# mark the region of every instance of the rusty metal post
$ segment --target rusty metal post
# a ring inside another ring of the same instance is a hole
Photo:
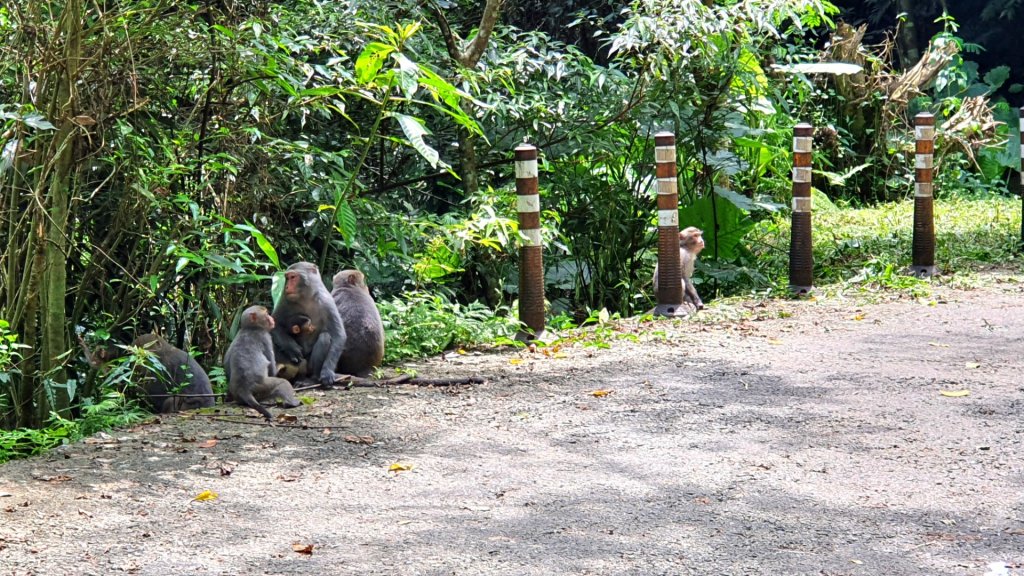
[[[812,217],[811,176],[813,133],[813,126],[807,123],[800,123],[793,127],[793,158],[791,236],[789,260],[789,289],[796,294],[807,294],[813,289]]]
[[[935,241],[933,207],[933,157],[934,153],[935,119],[931,113],[923,112],[916,115],[914,119],[915,131],[915,193],[911,274],[921,277],[929,277],[936,274],[935,257]]]
[[[516,338],[523,340],[531,340],[541,336],[545,327],[545,301],[542,256],[542,244],[540,224],[540,204],[538,190],[538,152],[536,147],[525,143],[515,149],[515,162],[517,206],[521,243],[519,251],[519,321],[529,329],[529,333],[521,332]]]
[[[658,261],[656,273],[656,292],[657,304],[654,310],[654,315],[665,316],[676,316],[685,315],[689,312],[684,304],[681,266],[679,249],[678,202],[675,138],[672,132],[660,132],[655,135],[656,188],[657,194],[658,232]]]

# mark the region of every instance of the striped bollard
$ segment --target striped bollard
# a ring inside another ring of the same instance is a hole
[[[519,321],[528,328],[529,332],[520,332],[516,337],[520,340],[533,340],[542,334],[545,327],[544,288],[542,258],[542,247],[539,212],[540,208],[538,189],[538,180],[537,147],[524,143],[515,148],[515,160],[517,207],[521,243],[519,253]]]
[[[933,207],[933,166],[935,123],[934,116],[926,111],[916,115],[914,119],[915,131],[915,193],[911,274],[920,277],[929,277],[936,274],[935,259],[935,241]]]
[[[1021,165],[1020,178],[1020,192],[1022,204],[1021,238],[1021,246],[1024,247],[1024,107],[1020,107],[1019,114],[1020,146]]]
[[[689,312],[684,304],[684,295],[682,285],[682,274],[679,250],[678,202],[675,137],[672,132],[660,132],[655,135],[656,186],[657,196],[658,228],[658,262],[656,295],[657,303],[653,314],[661,316],[684,316]]]
[[[789,288],[795,294],[808,294],[813,287],[813,266],[811,217],[812,211],[811,182],[813,127],[807,123],[801,123],[794,126],[793,133],[792,209],[791,224],[791,238],[789,260]]]

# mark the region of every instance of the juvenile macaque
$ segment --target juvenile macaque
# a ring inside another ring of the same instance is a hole
[[[357,270],[343,270],[334,276],[332,282],[333,287],[332,296],[347,333],[347,340],[338,365],[338,372],[362,377],[368,375],[372,369],[380,365],[384,355],[384,330],[381,318],[365,281],[365,276]]]
[[[307,262],[299,262],[290,266],[286,272],[284,293],[274,309],[273,316],[277,324],[272,333],[274,350],[279,360],[285,363],[299,365],[304,358],[308,364],[308,372],[323,385],[332,385],[336,379],[335,369],[346,343],[346,331],[336,306],[321,277],[317,265]],[[297,335],[291,333],[293,326],[288,325],[289,320],[299,316],[307,317],[312,328],[309,332],[303,332]]]
[[[145,334],[135,339],[132,345],[144,349],[153,355],[159,366],[152,365],[142,377],[136,388],[143,397],[151,410],[157,413],[167,413],[213,406],[215,401],[208,375],[195,359],[184,351],[170,344],[157,334]],[[93,355],[85,344],[84,340],[80,340],[90,364],[98,368],[115,359],[127,355],[124,347],[112,347],[98,349]]]
[[[280,399],[285,407],[295,407],[300,405],[289,382],[276,376],[278,372],[270,332],[275,326],[274,319],[263,306],[251,306],[243,311],[239,330],[224,356],[225,372],[228,379],[228,399],[244,404],[260,412],[267,420],[271,420],[271,414],[260,402]]]
[[[287,333],[292,335],[293,339],[285,342],[279,347],[275,347],[275,355],[277,363],[277,376],[291,381],[295,381],[309,376],[308,363],[303,356],[301,348],[296,338],[314,333],[316,328],[308,316],[299,314],[285,321],[284,325],[288,327]]]
[[[695,227],[688,227],[679,232],[680,261],[682,281],[684,296],[684,302],[689,302],[697,310],[703,309],[703,304],[692,281],[696,261],[698,256],[705,246],[701,230]],[[658,290],[658,268],[656,265],[654,275],[654,289]]]

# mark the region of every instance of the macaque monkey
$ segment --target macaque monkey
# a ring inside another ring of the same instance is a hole
[[[279,399],[287,407],[295,407],[300,405],[289,382],[276,376],[278,372],[270,332],[275,326],[274,319],[263,306],[250,306],[243,311],[239,329],[224,356],[225,373],[228,379],[228,399],[244,404],[258,411],[267,420],[271,420],[271,413],[262,405],[261,401]]]
[[[348,337],[338,365],[338,372],[364,377],[370,373],[372,369],[380,365],[383,359],[385,338],[381,317],[365,281],[365,276],[357,270],[344,270],[337,273],[332,280],[332,295],[347,333]]]
[[[325,386],[332,385],[336,379],[335,371],[347,338],[345,327],[330,293],[327,289],[316,265],[308,262],[299,262],[289,266],[286,272],[284,293],[274,309],[273,317],[276,322],[272,335],[275,354],[282,362],[298,365],[304,358],[307,362],[309,374]],[[287,323],[298,316],[307,317],[312,328],[308,333],[304,332],[297,335],[290,333],[293,327]]]
[[[195,359],[186,352],[170,344],[158,334],[145,334],[135,339],[132,345],[147,351],[159,362],[159,366],[148,366],[135,388],[144,399],[149,409],[157,413],[168,413],[214,406],[215,399],[208,375]],[[112,346],[98,349],[92,354],[84,342],[80,337],[81,344],[91,365],[98,368],[115,359],[123,357],[128,353],[124,347]]]
[[[681,272],[684,295],[684,301],[693,305],[696,310],[703,310],[703,303],[696,290],[692,280],[696,261],[698,256],[705,246],[701,229],[694,227],[688,227],[679,232],[679,243]],[[654,275],[654,289],[658,290],[658,268],[656,265]]]
[[[275,355],[277,362],[277,376],[286,380],[293,381],[307,377],[309,373],[307,360],[302,357],[302,351],[296,339],[281,347],[284,354],[288,354],[288,349],[292,351],[289,358],[278,357],[275,349]],[[297,315],[284,322],[288,328],[287,332],[295,338],[313,333],[316,328],[307,315]]]

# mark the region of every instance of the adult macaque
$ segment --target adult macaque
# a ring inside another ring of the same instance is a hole
[[[159,362],[159,366],[149,365],[137,388],[144,398],[150,409],[158,413],[167,413],[213,406],[215,401],[210,381],[207,374],[194,358],[184,351],[170,344],[157,334],[145,334],[135,339],[132,345],[145,350]],[[93,355],[82,340],[80,341],[90,363],[97,368],[112,360],[125,356],[126,352],[124,347],[113,347],[98,349]]]
[[[684,295],[684,302],[689,302],[697,310],[703,309],[703,304],[692,281],[696,261],[699,254],[706,246],[702,236],[703,231],[695,227],[688,227],[679,232],[679,241],[681,272]],[[654,275],[654,289],[658,290],[658,268],[656,264]]]
[[[275,326],[274,319],[263,306],[251,306],[243,311],[238,332],[228,348],[224,358],[225,371],[228,381],[228,399],[244,404],[260,412],[267,420],[271,420],[271,414],[260,402],[278,399],[287,407],[295,407],[300,405],[289,382],[276,376],[277,372],[270,332]]]
[[[321,277],[317,265],[307,262],[300,262],[292,265],[286,270],[284,293],[272,312],[276,323],[272,333],[275,355],[284,362],[297,365],[306,358],[309,373],[323,385],[332,385],[336,379],[335,369],[341,356],[347,338],[345,328],[336,306]],[[308,317],[312,330],[295,335],[290,333],[292,327],[287,324],[289,320],[301,316]]]
[[[368,375],[372,369],[380,365],[384,355],[384,330],[381,317],[365,281],[365,276],[357,270],[344,270],[337,273],[332,280],[333,289],[331,294],[347,332],[348,337],[338,365],[338,372],[362,377]]]

